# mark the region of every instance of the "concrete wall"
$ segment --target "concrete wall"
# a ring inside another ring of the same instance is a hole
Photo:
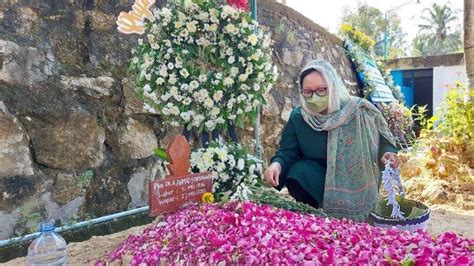
[[[438,66],[433,68],[433,114],[436,115],[440,106],[441,102],[443,102],[445,96],[448,92],[447,86],[453,86],[456,81],[459,81],[464,83],[467,79],[466,74],[466,70],[464,65],[456,65],[454,66]]]

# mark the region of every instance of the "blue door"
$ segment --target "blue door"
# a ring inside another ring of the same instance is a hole
[[[402,94],[404,95],[405,102],[405,106],[409,108],[410,108],[415,104],[414,101],[414,93],[413,82],[409,82],[413,85],[411,86],[405,86],[408,84],[403,84],[403,71],[401,70],[394,70],[390,72],[393,78],[394,84],[400,86]]]

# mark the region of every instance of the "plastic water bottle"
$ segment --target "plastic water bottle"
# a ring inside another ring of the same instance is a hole
[[[42,223],[40,226],[40,236],[33,241],[30,245],[28,249],[28,265],[67,265],[67,261],[66,242],[62,237],[54,232],[54,225],[50,223]]]

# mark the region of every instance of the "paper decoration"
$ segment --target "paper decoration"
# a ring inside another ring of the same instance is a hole
[[[136,0],[132,6],[132,10],[128,12],[122,12],[120,13],[116,22],[118,31],[126,34],[130,34],[135,33],[140,35],[144,33],[145,29],[145,25],[144,18],[150,19],[154,18],[152,13],[149,8],[155,3],[155,0]]]

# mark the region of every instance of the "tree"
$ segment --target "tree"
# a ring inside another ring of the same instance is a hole
[[[468,83],[468,85],[471,89],[474,85],[474,24],[473,18],[474,14],[474,6],[472,0],[464,0],[464,54]]]
[[[424,15],[420,17],[424,22],[419,25],[419,33],[413,41],[413,53],[416,55],[429,55],[444,54],[456,52],[462,50],[462,33],[460,29],[453,30],[454,23],[457,21],[457,17],[454,11],[449,6],[445,5],[441,6],[434,3],[431,8],[427,8],[423,10]]]
[[[346,23],[355,27],[369,36],[378,43],[374,48],[375,55],[381,57],[384,55],[384,36],[385,30],[387,27],[388,52],[389,58],[394,58],[406,55],[405,54],[405,49],[400,49],[405,46],[404,38],[405,34],[402,30],[399,16],[394,12],[389,13],[386,21],[385,15],[382,11],[365,3],[359,3],[357,9],[350,9],[346,7],[343,12],[343,15],[341,23]]]

